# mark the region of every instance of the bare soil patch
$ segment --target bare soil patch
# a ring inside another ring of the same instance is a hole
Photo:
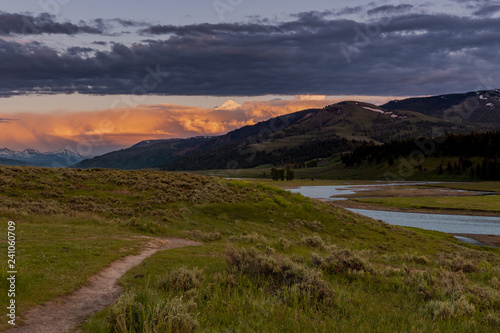
[[[116,298],[122,293],[122,289],[117,282],[127,271],[141,263],[145,259],[158,251],[188,246],[196,246],[202,244],[185,239],[168,238],[170,239],[152,238],[146,245],[144,250],[138,255],[129,256],[114,262],[98,274],[90,278],[89,284],[83,287],[71,295],[60,297],[55,300],[39,306],[34,307],[22,315],[20,319],[24,319],[24,326],[12,329],[8,331],[13,333],[28,332],[46,333],[67,332],[75,329],[76,326],[94,313],[102,310],[111,305]]]

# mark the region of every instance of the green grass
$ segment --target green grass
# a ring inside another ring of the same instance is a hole
[[[211,243],[208,248],[180,249],[158,253],[127,273],[121,282],[130,290],[159,290],[154,283],[163,276],[184,267],[203,267],[203,276],[200,286],[189,290],[171,288],[158,296],[167,299],[178,297],[194,301],[197,306],[193,314],[203,331],[251,331],[274,332],[332,331],[338,329],[343,332],[404,331],[443,331],[466,332],[471,331],[494,332],[498,327],[494,320],[498,315],[499,302],[498,293],[488,286],[498,271],[486,264],[477,266],[472,265],[466,278],[458,269],[473,261],[485,262],[494,256],[489,254],[465,250],[459,246],[450,246],[449,251],[464,253],[467,258],[438,252],[439,243],[445,241],[438,233],[434,233],[435,240],[429,242],[430,248],[422,248],[413,252],[373,249],[354,250],[347,255],[337,241],[323,241],[324,249],[312,248],[299,241],[291,241],[291,247],[284,251],[276,238],[268,238],[266,242],[232,244],[245,249],[254,248],[262,266],[254,268],[255,262],[243,269],[236,268],[224,259],[223,252],[228,256],[227,241]],[[355,257],[361,258],[368,266],[359,265],[350,270],[344,263],[340,270],[329,270],[327,265],[318,267],[311,258],[313,252],[326,259],[330,254],[343,255],[347,262]],[[110,315],[107,310],[94,316],[84,328],[84,332],[94,332],[96,327],[107,327]],[[325,286],[332,292],[328,300],[319,300],[307,290]],[[470,313],[461,313],[450,300],[459,299],[463,296],[474,301],[465,301],[465,306],[476,309]],[[434,319],[433,302],[442,302],[443,316]],[[303,272],[295,282],[287,282],[278,276],[294,276],[293,268]],[[483,304],[474,293],[483,295],[490,300]],[[474,292],[466,291],[467,287],[477,285]],[[484,323],[489,315],[492,324]],[[410,242],[409,247],[414,248],[415,242]],[[304,285],[304,278],[312,285]],[[143,273],[144,278],[133,278]],[[290,270],[283,268],[290,264]]]
[[[32,306],[71,292],[88,281],[88,277],[118,258],[136,252],[143,239],[133,236],[186,237],[204,242],[202,246],[181,248],[159,252],[125,274],[120,282],[127,292],[109,308],[91,317],[82,328],[84,332],[110,332],[129,331],[148,332],[153,330],[189,332],[195,330],[209,332],[233,331],[286,332],[322,331],[365,332],[416,332],[420,331],[463,332],[496,332],[500,327],[500,250],[460,243],[453,236],[438,232],[392,226],[319,202],[262,184],[203,177],[198,175],[148,171],[82,170],[0,167],[0,215],[4,220],[3,229],[9,219],[16,221],[18,237],[18,303],[21,314]],[[2,270],[1,307],[6,307],[5,265]],[[6,243],[0,242],[2,258],[6,255]],[[3,317],[1,330],[6,327]]]
[[[249,178],[244,180],[245,181],[273,186],[281,188],[286,188],[302,186],[324,186],[347,185],[360,185],[377,184],[381,184],[380,182],[361,180],[339,180],[317,179],[296,179],[289,181],[274,181],[270,179],[254,178]]]
[[[16,268],[18,272],[16,279],[16,302],[21,313],[25,311],[30,307],[50,300],[57,296],[71,293],[88,282],[88,278],[100,271],[103,267],[124,256],[137,252],[138,245],[145,240],[131,238],[139,233],[112,225],[101,225],[91,220],[43,216],[36,219],[27,218],[23,219],[14,219],[16,223]],[[8,301],[6,289],[7,267],[7,260],[2,260],[0,303],[4,306]],[[2,229],[7,231],[7,221],[13,219],[2,213]],[[2,242],[0,246],[0,250],[4,259],[7,253],[7,244]],[[1,325],[7,321],[2,317]]]
[[[500,196],[496,195],[492,195],[490,196],[473,196],[451,197],[416,197],[404,198],[400,197],[384,198],[374,198],[354,199],[357,201],[380,205],[401,208],[413,208],[436,209],[446,209],[470,211],[500,212]]]
[[[443,183],[432,185],[431,183],[425,186],[432,187],[443,187],[456,189],[476,191],[496,192],[500,192],[500,181],[484,181],[482,182],[474,182],[452,183]]]
[[[341,162],[340,155],[335,155],[328,158],[320,159],[317,167],[312,168],[294,169],[296,179],[330,180],[337,180],[341,181],[352,180],[412,181],[432,181],[455,182],[469,182],[478,180],[468,174],[458,175],[454,175],[446,171],[442,174],[438,174],[439,165],[446,166],[449,162],[453,164],[457,162],[459,158],[449,157],[426,157],[421,166],[411,165],[407,159],[395,160],[393,165],[389,165],[386,160],[380,163],[370,162],[372,163],[365,162],[358,166],[347,167]],[[192,173],[203,175],[233,178],[247,178],[270,179],[272,165],[265,165],[254,168],[246,169],[199,170]],[[476,165],[480,161],[477,157],[470,160]],[[495,191],[500,191],[499,185],[495,185]],[[470,190],[475,188],[471,185]]]

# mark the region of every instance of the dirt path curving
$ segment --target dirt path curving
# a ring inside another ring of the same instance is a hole
[[[138,255],[129,256],[114,262],[110,266],[94,276],[90,278],[90,284],[83,287],[71,295],[58,298],[54,301],[49,302],[43,305],[34,307],[22,316],[25,320],[25,325],[20,327],[9,330],[8,332],[17,333],[27,332],[32,333],[62,333],[70,331],[92,314],[102,310],[111,305],[116,298],[122,293],[122,288],[116,283],[127,271],[141,263],[145,259],[158,251],[188,246],[196,246],[202,244],[196,242],[184,239],[161,239],[153,238],[146,246],[145,250]]]

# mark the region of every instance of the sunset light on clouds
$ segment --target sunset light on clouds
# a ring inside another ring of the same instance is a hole
[[[133,145],[141,140],[223,134],[236,128],[307,108],[321,107],[344,100],[358,100],[380,105],[392,99],[495,88],[499,71],[497,63],[499,12],[492,2],[444,0],[434,2],[418,1],[407,4],[396,1],[373,1],[353,0],[347,5],[341,1],[236,1],[220,8],[211,1],[192,1],[188,2],[149,0],[142,2],[123,0],[117,8],[116,2],[90,0],[86,2],[29,0],[2,4],[0,17],[0,146],[21,150],[28,148],[43,150],[67,149],[90,156]],[[242,106],[229,110],[213,109],[229,99]],[[121,102],[122,97],[134,102]]]
[[[22,150],[28,148],[35,148],[42,151],[53,149],[67,149],[90,155],[106,152],[113,149],[128,147],[142,140],[191,137],[191,136],[223,134],[246,125],[251,125],[278,116],[309,108],[320,108],[335,102],[337,100],[328,100],[323,96],[296,96],[294,100],[252,101],[243,103],[240,108],[233,110],[218,110],[210,108],[181,106],[168,104],[140,105],[133,108],[121,107],[96,111],[38,113],[30,112],[11,114],[0,123],[0,142],[12,149]]]
[[[500,0],[5,0],[0,2],[0,215],[2,219],[2,284],[0,333],[119,332],[431,332],[500,332],[500,183]]]

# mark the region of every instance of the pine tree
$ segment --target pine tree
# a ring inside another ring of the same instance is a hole
[[[276,168],[272,168],[271,171],[271,176],[272,180],[276,181],[279,180],[278,170]]]

